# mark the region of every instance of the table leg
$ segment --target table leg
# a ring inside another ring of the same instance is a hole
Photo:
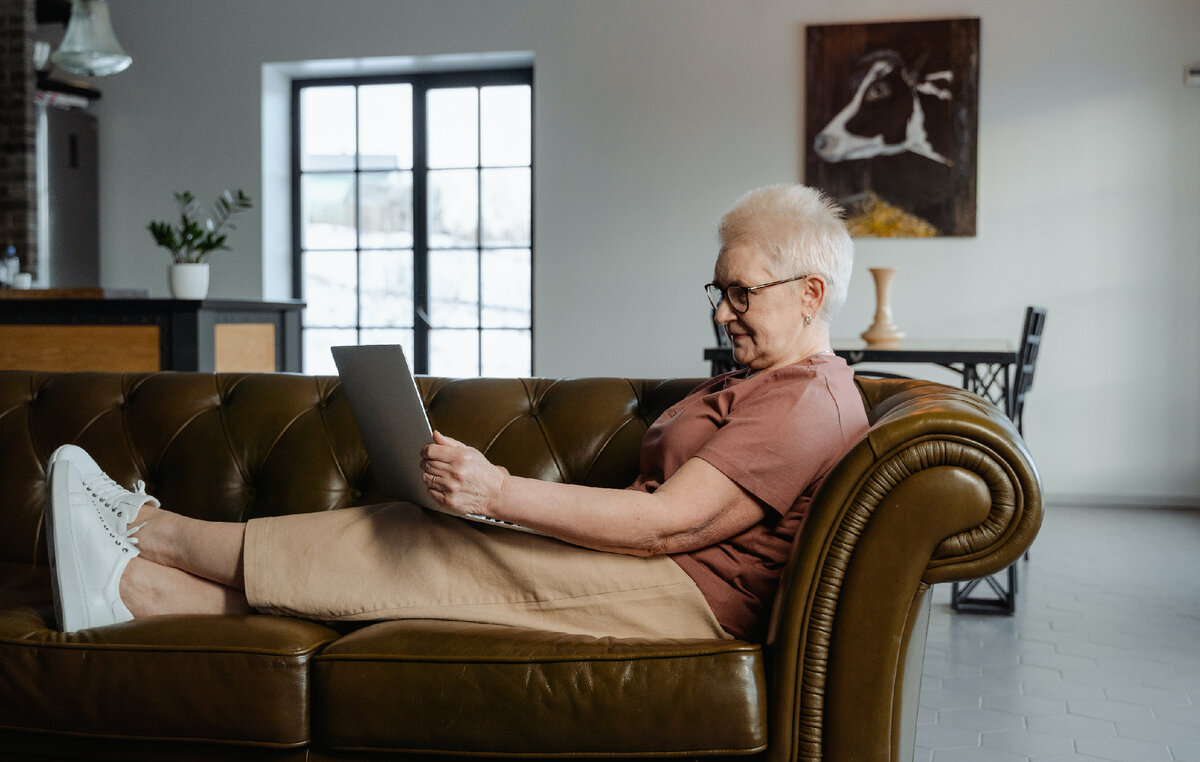
[[[951,610],[978,613],[1005,613],[1010,614],[1014,613],[1017,588],[1017,571],[1015,562],[1007,570],[1007,585],[1002,583],[998,574],[964,583],[953,583],[951,598]],[[961,369],[964,389],[975,393],[1004,410],[1005,414],[1012,420],[1014,415],[1012,393],[1012,366],[1008,364],[989,364],[983,366],[983,373],[975,364],[964,364]],[[981,585],[992,592],[992,596],[971,596]]]

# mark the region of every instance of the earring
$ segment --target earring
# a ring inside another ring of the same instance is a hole
[[[806,327],[811,325],[812,321],[812,315],[805,315],[804,318],[804,324]]]

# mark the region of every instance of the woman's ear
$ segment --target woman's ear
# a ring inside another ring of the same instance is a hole
[[[805,314],[818,315],[824,301],[826,285],[824,279],[818,275],[808,276],[802,283],[801,296]]]

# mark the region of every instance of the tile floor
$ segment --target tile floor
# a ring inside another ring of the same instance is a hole
[[[916,759],[920,762],[1011,762],[1200,760],[1200,511],[1049,506],[1028,560],[1020,560],[1017,609],[1014,616],[951,613],[948,584],[935,587],[919,708]]]

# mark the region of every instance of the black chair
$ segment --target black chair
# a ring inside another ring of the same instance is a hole
[[[1019,432],[1023,434],[1023,413],[1025,398],[1031,388],[1046,317],[1046,308],[1029,305],[1026,310],[1017,356],[1015,372],[1009,386],[1009,410],[1013,421]],[[997,580],[999,574],[965,583],[952,583],[951,606],[954,611],[1004,613],[1014,613],[1017,588],[1017,568],[1015,563],[1007,569],[1007,588]],[[994,592],[994,597],[971,597],[971,593],[981,584],[985,584]],[[1029,558],[1028,551],[1023,557]]]
[[[1042,307],[1029,306],[1026,310],[1015,374],[1010,389],[1011,399],[1009,408],[1018,431],[1023,434],[1023,413],[1025,397],[1032,386],[1036,361],[1038,356],[1046,317],[1046,309]]]

